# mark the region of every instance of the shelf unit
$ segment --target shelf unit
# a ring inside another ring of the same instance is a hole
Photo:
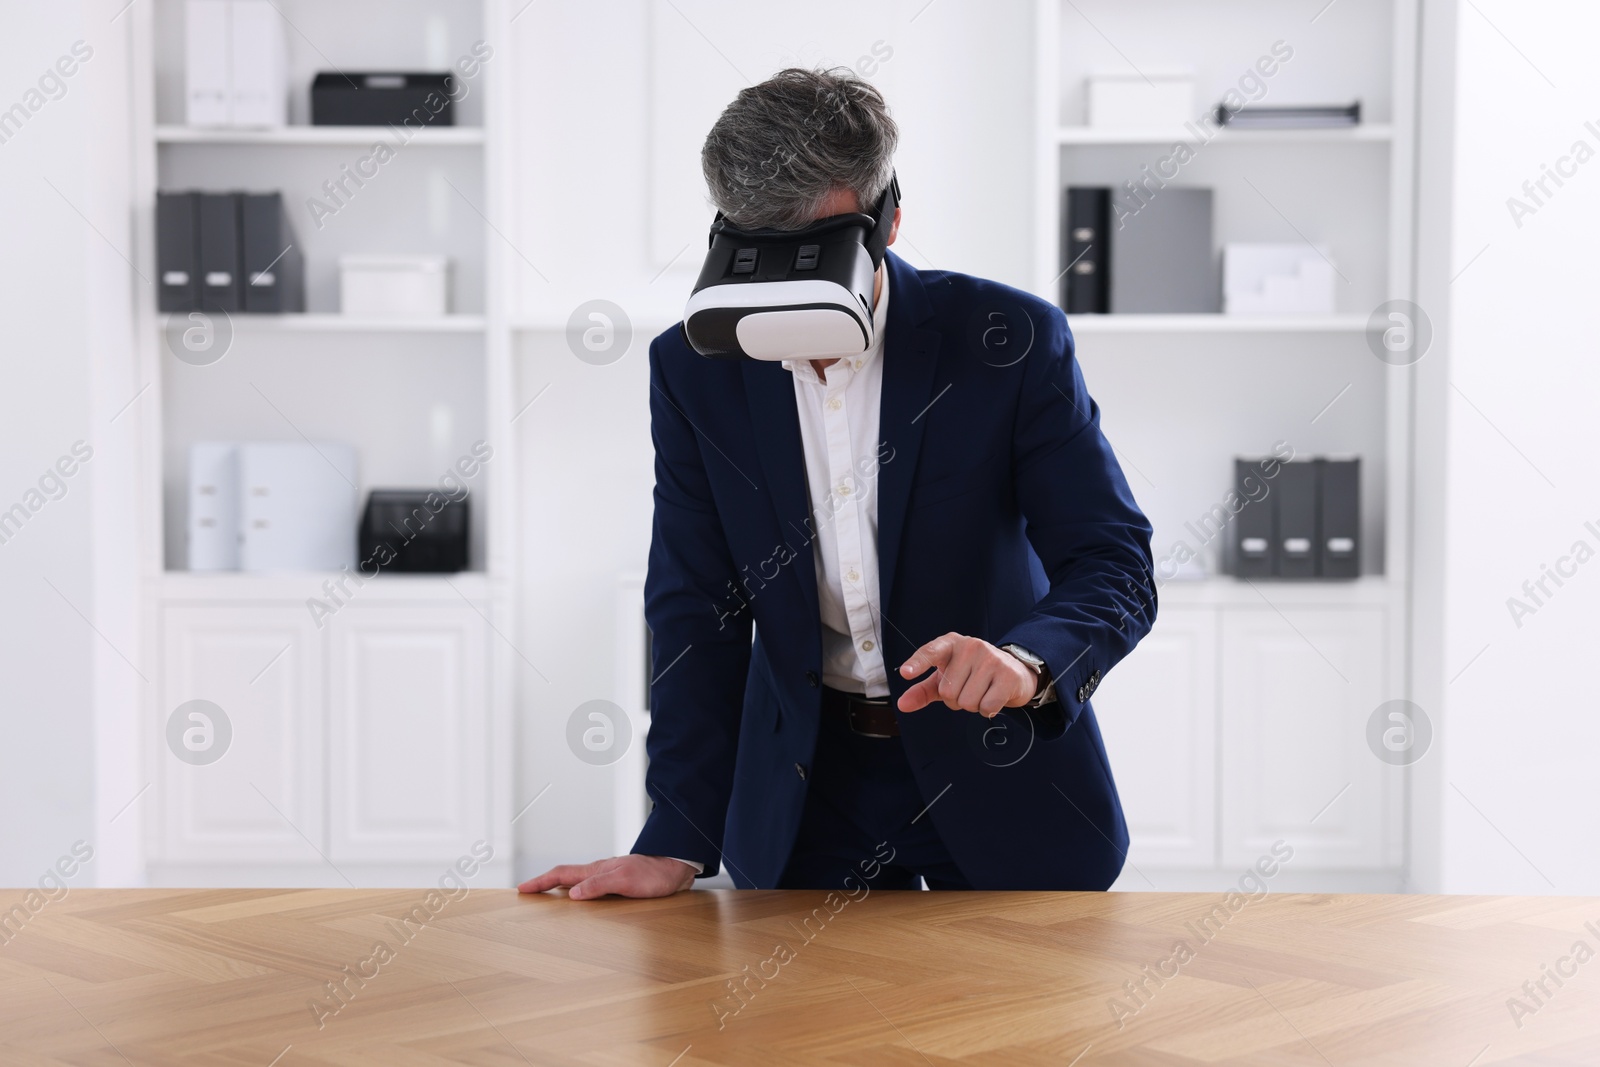
[[[386,126],[291,126],[263,129],[231,128],[198,128],[179,125],[162,125],[155,128],[154,137],[157,144],[216,144],[285,146],[296,145],[341,145],[368,146],[378,142],[391,143],[402,140],[406,146],[481,146],[485,141],[485,130],[481,127],[453,126],[400,130]]]
[[[1267,146],[1310,143],[1389,142],[1394,139],[1394,127],[1389,124],[1363,124],[1347,128],[1257,129],[1213,128],[1204,144]],[[1083,126],[1060,126],[1055,134],[1059,145],[1161,145],[1198,139],[1196,132],[1182,127],[1167,129],[1121,129]]]
[[[1224,0],[1201,8],[1171,0],[1038,0],[1035,6],[1035,293],[1060,300],[1062,200],[1067,185],[1126,186],[1182,142],[1192,153],[1167,182],[1215,189],[1215,242],[1304,241],[1330,245],[1340,280],[1336,315],[1311,318],[1247,318],[1219,315],[1069,315],[1084,373],[1135,495],[1152,519],[1157,559],[1180,542],[1196,541],[1194,522],[1227,493],[1233,456],[1266,454],[1282,439],[1301,455],[1357,452],[1363,456],[1364,576],[1353,582],[1240,581],[1214,573],[1221,537],[1197,540],[1214,576],[1162,582],[1157,629],[1105,684],[1096,703],[1136,839],[1130,861],[1147,870],[1213,871],[1188,885],[1218,884],[1272,826],[1304,843],[1305,866],[1343,872],[1363,889],[1394,889],[1405,861],[1406,772],[1376,765],[1360,732],[1377,701],[1407,695],[1413,369],[1381,364],[1367,347],[1368,318],[1382,301],[1412,296],[1417,0],[1352,0],[1313,16],[1247,0]],[[1367,125],[1317,129],[1103,129],[1084,126],[1083,79],[1099,71],[1185,67],[1196,76],[1195,125],[1275,41],[1294,52],[1264,84],[1262,103],[1341,102],[1360,97]],[[1286,798],[1305,783],[1285,781],[1273,768],[1285,760],[1305,768],[1304,778],[1354,783],[1338,809],[1309,825],[1321,802]],[[1124,875],[1123,888],[1149,889],[1136,875]],[[1183,449],[1154,447],[1178,438]]]
[[[281,189],[307,261],[308,314],[231,315],[232,345],[211,367],[186,366],[165,349],[163,316],[148,291],[138,308],[141,378],[152,386],[129,412],[140,420],[140,542],[143,661],[160,666],[142,698],[144,749],[127,754],[141,780],[154,781],[142,845],[148,877],[154,882],[343,884],[345,875],[370,884],[428,884],[479,836],[496,850],[488,879],[510,880],[515,621],[517,456],[511,432],[513,377],[504,244],[491,220],[506,215],[507,74],[488,57],[458,107],[457,126],[417,129],[307,126],[309,77],[315,69],[443,69],[482,39],[503,56],[509,16],[503,0],[480,0],[441,8],[422,0],[279,1],[289,54],[292,125],[275,129],[192,129],[182,125],[183,0],[159,0],[131,8],[136,262],[155,264],[154,193],[166,188]],[[361,496],[374,485],[433,486],[478,439],[494,450],[471,485],[473,540],[470,571],[450,575],[379,575],[336,601],[332,619],[314,620],[306,603],[344,574],[186,573],[173,525],[182,516],[183,452],[189,441],[228,435],[262,439],[350,439],[361,453]],[[283,828],[239,815],[237,841],[213,813],[186,815],[172,805],[211,795],[172,760],[161,737],[172,700],[203,681],[252,705],[243,721],[275,760],[305,754],[304,767],[263,766],[259,750],[230,754],[236,773],[312,775],[283,793],[320,799],[324,806],[295,827],[324,857]],[[439,318],[382,320],[336,314],[336,258],[350,252],[429,252],[453,258],[456,313]],[[308,212],[320,186],[377,141],[402,147],[331,219]],[[424,729],[430,703],[450,737],[426,747],[389,740],[385,718]],[[255,663],[257,647],[285,649],[260,678],[235,678],[216,663]],[[299,681],[262,696],[279,670]],[[383,808],[411,803],[408,814],[386,823]]]

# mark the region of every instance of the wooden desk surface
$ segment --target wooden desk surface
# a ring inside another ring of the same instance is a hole
[[[0,891],[0,994],[0,1063],[99,1065],[519,1065],[832,1065],[1075,1064],[1449,1065],[1600,1064],[1600,899],[1270,895],[1228,912],[1217,894],[947,894],[875,891],[857,900],[815,892],[695,891],[664,900],[580,902],[477,889],[451,900],[419,890],[73,890],[14,924],[24,893]],[[1548,995],[1532,999],[1521,985],[1543,979]],[[1507,1000],[1516,996],[1530,1009],[1514,1019]],[[1123,983],[1145,979],[1137,998]]]

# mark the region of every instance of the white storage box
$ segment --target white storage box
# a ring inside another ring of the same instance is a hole
[[[439,317],[449,313],[449,260],[442,256],[418,255],[350,255],[340,257],[340,310],[345,315],[388,319]]]
[[[1303,244],[1267,244],[1231,243],[1224,246],[1223,294],[1225,314],[1248,316],[1323,316],[1335,313],[1335,272],[1327,249]]]
[[[1180,71],[1136,73],[1135,72],[1094,74],[1086,79],[1087,125],[1096,128],[1154,128],[1177,127],[1196,118],[1194,107],[1194,82],[1191,73]]]

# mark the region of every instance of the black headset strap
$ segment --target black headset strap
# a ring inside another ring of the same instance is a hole
[[[865,245],[875,269],[881,263],[886,253],[889,237],[893,227],[895,213],[900,201],[900,193],[897,176],[892,171],[890,183],[881,196],[873,212],[876,218],[876,226],[869,235]]]
[[[844,225],[852,218],[867,217],[875,223],[864,244],[875,268],[880,265],[886,253],[889,236],[893,228],[895,212],[900,202],[900,192],[897,175],[892,172],[890,181],[871,213],[852,213],[824,218],[801,230],[784,231],[770,230],[745,230],[728,222],[721,210],[716,213],[710,231],[710,240],[714,241],[718,233],[730,232],[752,237],[794,237],[806,233],[816,227]]]

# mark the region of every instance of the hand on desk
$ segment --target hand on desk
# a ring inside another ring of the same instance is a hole
[[[1026,706],[1034,698],[1040,679],[1033,669],[1011,654],[979,638],[948,633],[923,645],[900,668],[902,676],[909,679],[932,667],[933,673],[915,684],[900,697],[897,707],[904,712],[917,711],[936,701],[941,701],[954,710],[974,711],[992,719],[1002,708]]]
[[[518,886],[521,893],[541,893],[557,887],[567,887],[570,899],[590,899],[612,894],[637,898],[669,896],[692,885],[697,873],[694,867],[680,860],[664,857],[637,855],[626,855],[584,864],[558,866]]]

